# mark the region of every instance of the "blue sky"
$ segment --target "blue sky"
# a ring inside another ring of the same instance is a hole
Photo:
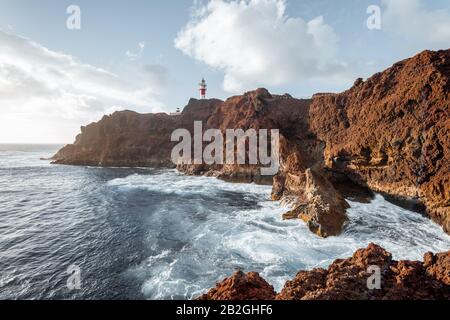
[[[357,77],[366,77],[424,49],[445,49],[450,47],[450,0],[423,1],[419,0],[380,0],[247,0],[239,5],[231,6],[229,1],[215,0],[216,5],[210,5],[208,1],[176,1],[140,0],[126,1],[86,0],[58,1],[0,0],[0,64],[11,68],[0,68],[0,94],[3,75],[7,93],[16,93],[26,87],[24,83],[47,83],[45,89],[63,92],[46,100],[43,90],[37,90],[36,85],[23,91],[20,98],[13,99],[14,94],[0,98],[0,142],[71,142],[82,124],[98,119],[102,113],[127,108],[141,112],[172,111],[185,105],[190,97],[198,97],[197,84],[202,77],[206,78],[209,85],[208,97],[224,98],[262,85],[275,93],[289,93],[297,97],[307,97],[316,92],[346,90]],[[41,66],[47,64],[46,73],[50,70],[65,70],[64,77],[80,82],[85,81],[102,93],[98,95],[88,88],[70,84],[58,87],[58,78],[47,76],[40,78]],[[71,3],[81,7],[81,30],[67,30],[66,25],[66,9]],[[382,10],[382,30],[369,30],[365,24],[369,16],[366,12],[369,5],[378,5]],[[125,52],[139,53],[138,43],[145,43],[142,54],[132,59]],[[64,65],[72,58],[82,71],[74,67],[70,72]],[[46,55],[48,51],[64,55],[55,61]],[[120,98],[130,91],[136,92],[134,99]],[[280,19],[272,15],[275,7],[284,16]],[[39,65],[32,64],[33,55],[40,55]],[[238,22],[229,26],[225,21],[234,17]],[[105,79],[103,71],[113,74],[115,78]],[[1,56],[3,45],[11,55]],[[315,21],[312,31],[306,25],[311,21]],[[278,24],[276,30],[266,29],[274,23]],[[11,59],[16,54],[22,55],[20,60]],[[37,97],[31,97],[35,88],[38,93]],[[96,69],[85,69],[86,64]],[[39,127],[33,119],[39,119]],[[24,77],[17,76],[23,71]],[[110,86],[114,92],[108,93]]]

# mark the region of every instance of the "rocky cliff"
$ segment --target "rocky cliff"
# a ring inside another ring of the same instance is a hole
[[[342,172],[361,185],[365,185],[374,190],[398,197],[419,199],[425,205],[430,216],[450,233],[450,50],[436,52],[426,51],[412,58],[397,63],[387,70],[373,76],[365,81],[359,79],[351,89],[340,94],[323,95],[314,97],[309,112],[311,131],[325,144],[324,155],[325,166],[335,171]]]
[[[316,268],[310,271],[300,271],[293,280],[287,282],[279,294],[275,293],[273,287],[257,274],[253,272],[246,275],[240,271],[221,282],[214,288],[198,299],[203,300],[358,300],[445,300],[450,299],[450,252],[435,254],[426,252],[423,262],[413,261],[393,261],[391,254],[375,244],[371,244],[365,249],[358,250],[351,258],[337,260],[327,269]],[[376,269],[380,271],[379,285],[374,277]]]
[[[180,115],[169,115],[164,113],[156,114],[140,114],[130,111],[121,111],[108,116],[104,116],[100,121],[81,128],[81,133],[77,136],[74,144],[68,145],[61,149],[53,158],[55,164],[100,166],[129,167],[175,167],[171,160],[171,151],[175,144],[171,140],[171,133],[178,128],[183,128],[193,131],[194,121],[206,122],[222,101],[217,99],[205,100],[191,99]]]
[[[189,174],[206,174],[229,180],[245,182],[273,183],[273,199],[289,202],[293,209],[283,218],[299,218],[305,221],[313,232],[323,237],[338,235],[347,219],[345,212],[348,206],[343,197],[342,186],[347,187],[351,183],[401,199],[414,199],[423,205],[427,213],[448,232],[450,232],[450,61],[450,50],[436,52],[426,51],[414,57],[398,63],[366,80],[358,79],[352,88],[340,94],[318,94],[309,99],[295,99],[288,95],[272,95],[264,88],[222,101],[218,100],[191,100],[181,115],[152,114],[142,115],[128,111],[116,113],[84,128],[74,144],[65,147],[54,156],[55,163],[66,164],[112,166],[174,166],[169,157],[174,144],[170,142],[171,132],[178,128],[186,128],[192,132],[194,120],[202,121],[205,129],[275,129],[280,129],[280,172],[274,177],[260,176],[260,165],[184,165],[177,168]]]

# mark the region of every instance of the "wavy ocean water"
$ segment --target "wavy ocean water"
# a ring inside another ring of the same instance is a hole
[[[172,170],[100,168],[57,166],[38,159],[51,156],[60,146],[0,145],[0,299],[189,299],[198,295],[238,268],[248,271],[258,271],[278,289],[299,270],[329,265],[334,259],[351,256],[354,251],[372,242],[378,243],[393,253],[395,259],[421,259],[426,251],[445,251],[450,249],[450,237],[442,232],[441,228],[422,216],[391,204],[378,194],[370,204],[351,202],[350,221],[341,237],[321,239],[310,233],[304,224],[298,221],[283,222],[280,215],[285,211],[278,203],[269,201],[271,187],[226,183],[213,178],[197,177],[186,177]],[[81,290],[71,292],[67,287],[67,267],[77,265],[81,271]]]

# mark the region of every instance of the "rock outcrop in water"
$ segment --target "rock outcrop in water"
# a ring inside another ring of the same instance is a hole
[[[279,294],[273,293],[269,284],[262,279],[255,273],[250,273],[247,277],[242,273],[236,274],[220,283],[200,299],[206,300],[232,300],[238,297],[241,300],[252,300],[256,298],[263,300],[398,300],[445,300],[450,299],[450,252],[437,254],[425,253],[424,262],[412,261],[393,261],[391,254],[382,248],[374,244],[370,244],[367,248],[358,250],[351,258],[337,260],[327,269],[316,268],[310,271],[300,271],[293,280],[287,282]],[[380,288],[376,288],[377,284],[372,279],[374,267],[379,269],[381,277]],[[258,287],[261,291],[258,294]],[[371,286],[369,290],[368,282]]]
[[[273,177],[273,198],[290,203],[294,208],[284,218],[297,217],[306,221],[311,230],[321,236],[338,235],[347,219],[345,211],[348,206],[335,182],[348,180],[359,185],[398,199],[414,199],[423,204],[428,215],[450,232],[450,50],[436,52],[426,51],[412,58],[398,63],[366,80],[358,79],[352,88],[340,94],[317,94],[311,99],[295,99],[288,95],[272,95],[265,88],[230,98],[223,102],[219,100],[191,100],[181,115],[152,114],[142,115],[128,111],[116,113],[84,128],[74,144],[65,147],[54,156],[55,163],[64,164],[114,166],[174,166],[170,159],[170,152],[174,144],[169,141],[172,130],[183,127],[193,132],[193,121],[198,120],[204,122],[204,130],[211,128],[225,129],[280,129],[281,166],[279,174]],[[260,176],[260,166],[240,165],[182,165],[178,169],[189,174],[205,174],[233,181],[265,183],[272,182],[272,177]]]
[[[284,186],[288,188],[290,193],[294,198],[295,208],[283,216],[284,219],[289,219],[298,218],[304,221],[312,232],[322,237],[334,236],[340,234],[344,223],[347,219],[345,212],[349,206],[343,197],[325,177],[311,169],[307,169],[306,171],[296,174],[289,172],[285,179]],[[276,191],[277,195],[280,192]]]

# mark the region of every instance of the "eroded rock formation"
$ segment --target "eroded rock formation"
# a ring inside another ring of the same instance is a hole
[[[284,197],[290,196],[294,205],[294,209],[285,214],[282,218],[287,219],[299,218],[304,221],[311,231],[322,237],[334,236],[340,234],[344,223],[347,219],[345,212],[349,206],[343,197],[325,177],[309,168],[305,171],[297,174],[293,173],[288,173],[284,182],[284,187],[287,191],[282,192]],[[279,190],[273,193],[280,195]],[[275,194],[274,199],[278,198]],[[277,187],[282,184],[276,184]]]
[[[256,298],[262,300],[409,300],[450,299],[450,252],[437,254],[427,253],[424,258],[424,262],[412,261],[393,261],[391,254],[382,248],[374,244],[370,244],[367,248],[358,250],[351,258],[337,260],[326,269],[319,268],[308,271],[300,271],[293,280],[287,282],[279,294],[273,294],[271,286],[255,273],[251,273],[246,276],[242,273],[236,274],[220,283],[201,298],[212,300],[231,300],[239,297],[239,300],[252,300]],[[373,280],[375,266],[380,272],[380,288]]]
[[[412,58],[397,63],[382,73],[378,73],[365,81],[358,81],[351,89],[340,94],[319,95],[313,98],[309,113],[311,131],[325,144],[324,159],[326,167],[336,171],[343,172],[357,182],[374,190],[399,197],[420,199],[426,206],[428,214],[450,233],[450,50],[436,52],[426,51]]]

